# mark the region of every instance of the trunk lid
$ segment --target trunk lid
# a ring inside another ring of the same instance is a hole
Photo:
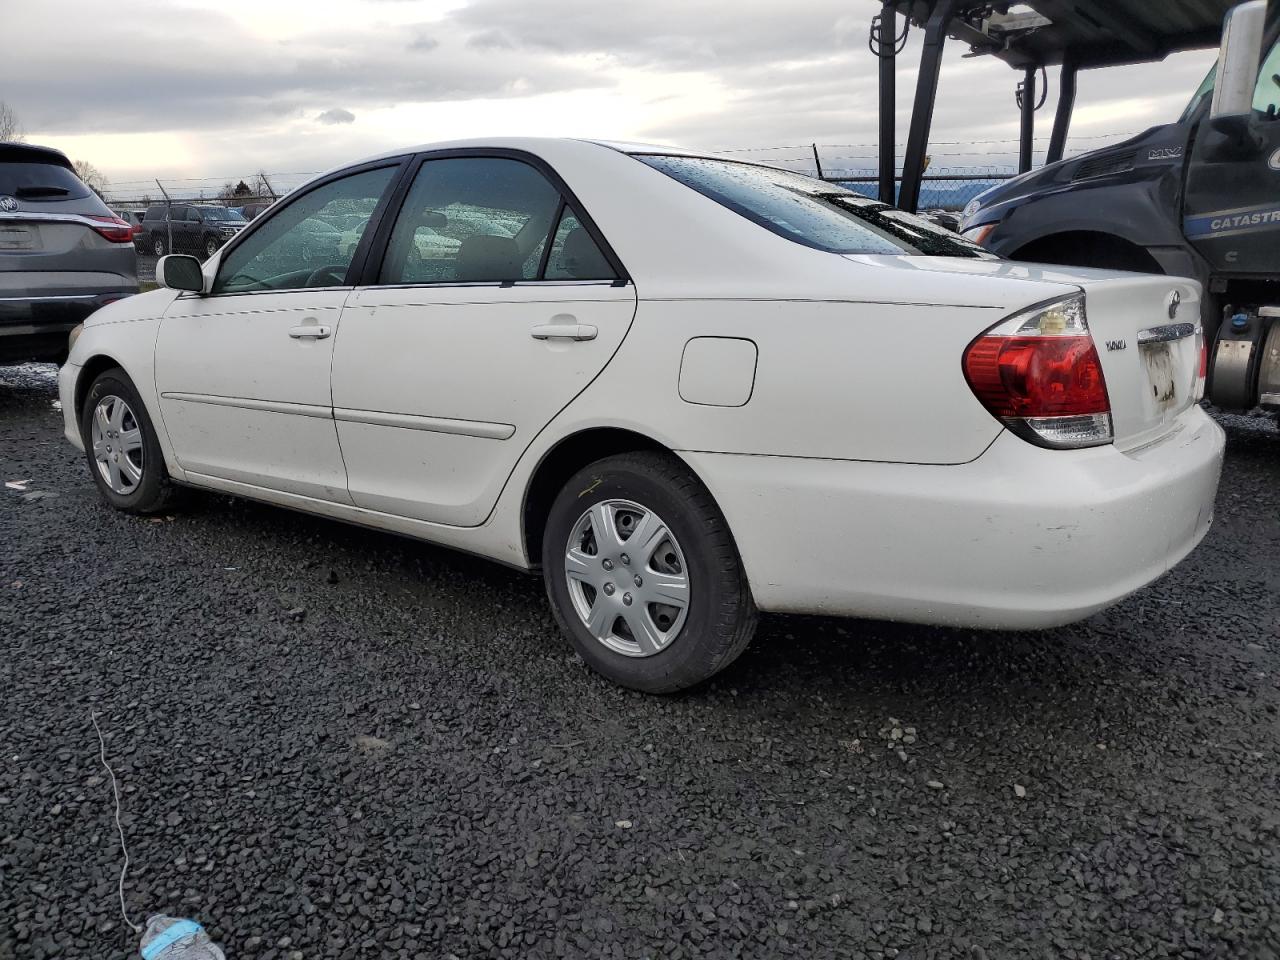
[[[994,260],[929,257],[875,257],[876,265],[1025,282],[1028,294],[1026,307],[1044,298],[1051,285],[1057,285],[1064,297],[1074,290],[1084,291],[1087,321],[1100,358],[1112,412],[1115,447],[1128,451],[1155,441],[1174,429],[1178,416],[1197,401],[1196,390],[1200,359],[1199,346],[1201,287],[1198,282],[1184,278],[1095,269]]]
[[[1197,401],[1197,383],[1200,367],[1200,285],[1193,280],[1137,274],[1126,274],[1084,283],[1087,319],[1101,362],[1111,405],[1116,448],[1127,451],[1160,439],[1173,429],[1179,415]]]

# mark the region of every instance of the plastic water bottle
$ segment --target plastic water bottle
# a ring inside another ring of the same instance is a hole
[[[201,925],[192,920],[161,916],[154,916],[148,919],[141,943],[140,953],[143,960],[225,960],[225,955],[219,946],[212,942]]]

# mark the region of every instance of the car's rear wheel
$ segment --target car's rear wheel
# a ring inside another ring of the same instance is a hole
[[[757,615],[738,554],[721,511],[695,476],[673,456],[639,451],[605,459],[589,465],[569,480],[551,507],[544,536],[542,561],[549,599],[560,626],[589,666],[620,685],[651,693],[667,693],[693,686],[728,666],[744,650],[755,629]]]
[[[163,510],[170,502],[174,492],[154,428],[139,394],[125,373],[117,368],[102,373],[89,388],[80,415],[81,432],[92,477],[103,499],[115,508],[129,513],[148,514]]]
[[[152,241],[152,251],[156,257],[160,257],[166,255],[166,241],[162,236],[156,235]]]

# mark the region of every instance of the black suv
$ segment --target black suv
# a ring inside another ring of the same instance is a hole
[[[238,213],[225,206],[205,205],[176,202],[171,207],[166,204],[154,204],[146,211],[142,223],[146,249],[158,257],[170,252],[187,252],[206,258],[212,257],[219,247],[247,225],[247,221]],[[170,249],[170,228],[172,237],[172,251]]]
[[[0,365],[34,360],[61,362],[68,352],[68,333],[98,307],[138,292],[137,261],[131,225],[116,215],[77,176],[69,159],[59,151],[27,144],[0,142]]]

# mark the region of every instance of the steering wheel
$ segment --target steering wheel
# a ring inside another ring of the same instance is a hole
[[[319,267],[309,274],[304,284],[307,287],[327,285],[343,285],[348,267],[344,264],[329,264]],[[323,283],[317,282],[328,278],[332,283]]]

